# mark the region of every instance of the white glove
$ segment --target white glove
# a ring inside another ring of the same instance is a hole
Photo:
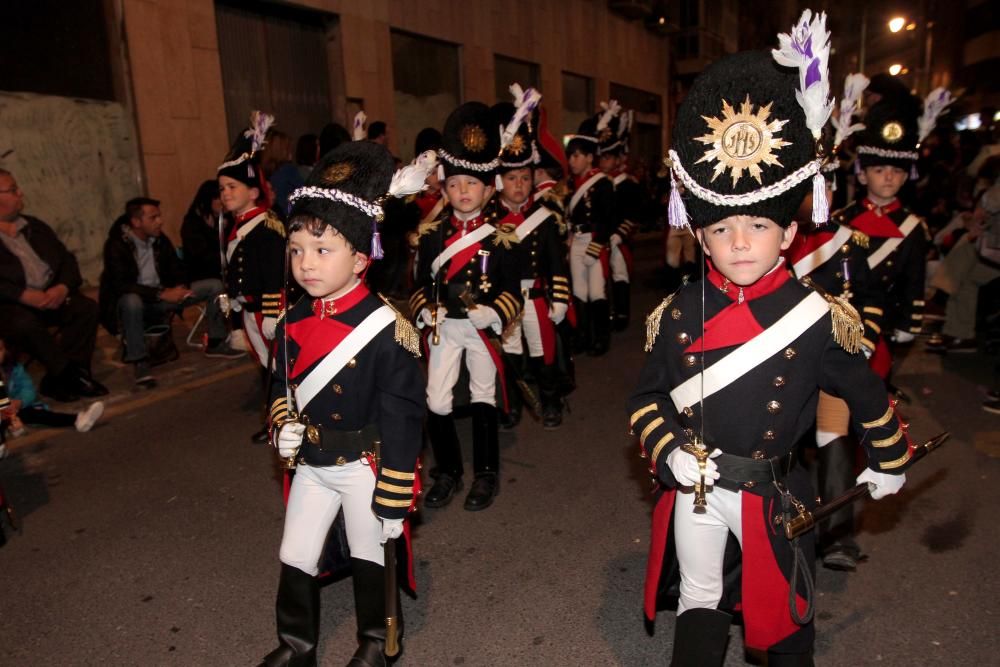
[[[684,486],[693,486],[700,483],[701,477],[696,457],[678,447],[668,454],[666,460],[668,466],[679,485]],[[710,487],[720,476],[717,469],[717,464],[711,459],[721,455],[722,451],[716,448],[710,455],[710,459],[706,463],[705,485]]]
[[[873,350],[863,345],[861,349],[865,357],[865,358],[870,360],[874,352]]]
[[[301,446],[306,426],[299,422],[289,422],[280,427],[276,443],[279,456],[286,459],[294,456],[299,447]]]
[[[269,340],[273,340],[276,334],[277,318],[273,317],[264,317],[261,324],[261,332],[265,339]]]
[[[382,525],[382,531],[380,540],[380,544],[384,544],[390,539],[398,538],[403,533],[403,519],[381,519]]]
[[[468,318],[474,327],[481,330],[493,326],[498,330],[501,325],[500,317],[494,309],[483,306],[479,306],[468,311]]]
[[[857,477],[856,484],[867,483],[872,498],[877,500],[889,495],[895,494],[902,488],[905,483],[905,474],[892,475],[876,472],[866,467],[863,472]]]
[[[906,331],[895,329],[889,339],[893,342],[903,344],[912,343],[915,339],[915,335]]]
[[[610,237],[610,245],[613,247],[620,245],[622,243],[622,239],[620,235],[614,232]]]
[[[431,310],[427,308],[422,308],[419,313],[418,320],[418,325],[421,329],[426,326],[431,326],[433,322],[433,315]],[[447,314],[445,308],[438,308],[437,313],[437,323],[440,325],[446,318]]]
[[[557,325],[561,323],[566,316],[568,309],[568,304],[560,302],[556,302],[551,305],[549,313],[549,317],[552,322]]]

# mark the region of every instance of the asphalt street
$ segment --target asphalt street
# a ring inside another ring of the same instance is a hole
[[[283,511],[278,464],[270,447],[248,443],[260,420],[252,372],[233,372],[201,387],[196,383],[118,413],[88,434],[55,433],[17,446],[0,465],[0,480],[20,512],[25,529],[0,550],[0,665],[253,665],[275,645],[273,612]],[[627,428],[624,403],[644,360],[642,317],[665,295],[656,280],[658,241],[652,238],[639,248],[634,321],[604,358],[578,358],[579,385],[562,429],[547,433],[531,419],[501,437],[502,488],[494,506],[481,513],[465,512],[460,500],[441,510],[421,509],[414,539],[419,598],[404,600],[406,635],[400,666],[666,665],[675,624],[672,612],[661,612],[651,636],[642,621],[641,595],[652,505],[647,472]],[[952,440],[910,472],[900,496],[863,504],[860,542],[869,559],[853,574],[819,571],[817,665],[994,665],[1000,663],[1000,611],[995,564],[1000,547],[996,514],[1000,497],[1000,418],[979,409],[996,359],[983,353],[942,358],[923,353],[919,341],[900,363],[894,380],[913,400],[903,407],[917,441],[949,429]],[[320,665],[344,665],[353,651],[355,628],[350,580],[324,587]],[[733,626],[727,665],[746,665],[739,627]],[[458,425],[468,445],[468,419]]]

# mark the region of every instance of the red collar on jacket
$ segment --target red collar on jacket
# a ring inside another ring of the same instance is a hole
[[[239,226],[251,219],[263,213],[266,213],[267,209],[263,207],[254,207],[243,214],[235,217],[236,226]]]
[[[362,301],[369,293],[369,291],[363,282],[359,282],[356,286],[340,297],[332,298],[314,299],[312,305],[313,314],[320,319],[345,312]]]
[[[897,198],[884,207],[879,207],[866,198],[861,203],[865,211],[849,222],[850,226],[872,237],[887,238],[900,238],[904,235],[899,231],[898,227],[889,215],[891,213],[903,207]]]
[[[545,180],[537,185],[535,188],[535,194],[541,193],[547,190],[551,189],[557,185],[556,181],[552,180]]]
[[[596,174],[601,173],[601,170],[598,168],[592,168],[580,176],[574,176],[574,189],[578,189],[589,179]]]
[[[506,213],[500,223],[509,223],[518,225],[524,221],[526,212],[530,210],[533,205],[533,199],[530,195],[529,198],[525,201],[517,212],[516,212],[509,208],[505,202],[501,199],[500,203]]]
[[[464,225],[464,233],[468,233],[475,230],[485,222],[485,217],[481,212],[476,217],[464,222],[457,217],[453,213],[450,218],[451,224],[456,231],[462,232]]]
[[[684,352],[691,353],[731,347],[745,343],[763,332],[764,328],[755,320],[748,303],[753,300],[774,292],[790,279],[783,257],[777,266],[764,276],[751,285],[740,287],[733,284],[715,269],[714,265],[709,261],[708,283],[723,292],[732,302],[704,324],[704,335],[692,343]]]

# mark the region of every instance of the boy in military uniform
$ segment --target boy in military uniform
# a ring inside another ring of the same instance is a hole
[[[846,398],[858,433],[863,433],[870,464],[857,480],[868,483],[875,499],[900,490],[911,455],[908,437],[887,398],[881,381],[871,373],[860,350],[863,324],[847,302],[792,281],[780,253],[793,241],[797,226],[791,219],[823,163],[812,151],[826,121],[825,52],[829,47],[824,14],[814,19],[807,10],[794,34],[811,42],[801,51],[793,48],[787,35],[781,36],[782,48],[774,53],[744,52],[722,59],[699,76],[679,110],[672,151],[671,223],[690,220],[707,259],[707,275],[666,299],[647,320],[647,348],[651,353],[629,402],[630,422],[658,487],[647,573],[645,611],[651,621],[670,593],[664,557],[676,555],[680,578],[673,665],[708,667],[723,664],[732,611],[740,604],[748,647],[767,651],[771,667],[812,665],[811,587],[801,578],[811,575],[811,533],[791,542],[774,526],[788,518],[796,497],[809,506],[814,495],[794,447],[812,423],[819,388]],[[805,110],[795,100],[800,76],[793,63],[803,72]],[[723,141],[737,133],[764,141]]]
[[[632,237],[638,229],[640,213],[644,204],[645,195],[638,181],[626,171],[628,146],[634,114],[632,110],[620,111],[611,124],[614,131],[601,141],[598,149],[600,169],[611,179],[615,192],[615,210],[618,215],[615,228],[609,238],[609,267],[611,276],[613,317],[616,330],[622,331],[627,328],[630,318],[630,278],[632,259],[630,243]]]
[[[418,362],[419,334],[404,317],[366,287],[363,276],[373,258],[379,258],[377,228],[395,164],[387,149],[371,142],[351,142],[331,151],[315,166],[306,185],[291,194],[289,250],[292,275],[308,296],[299,300],[279,323],[275,373],[271,390],[271,438],[281,457],[297,465],[289,494],[280,553],[281,571],[276,604],[279,646],[263,660],[265,666],[315,665],[320,620],[318,575],[321,552],[334,518],[343,510],[353,578],[359,644],[349,665],[385,666],[386,600],[383,544],[403,534],[405,519],[413,509],[423,413],[423,378]]]
[[[468,370],[473,426],[473,482],[464,504],[465,510],[478,511],[490,506],[499,491],[499,450],[497,394],[505,395],[499,336],[520,315],[522,304],[517,272],[511,262],[511,254],[497,237],[495,213],[484,213],[499,162],[499,136],[488,106],[471,101],[455,109],[446,121],[438,154],[448,205],[434,222],[420,226],[416,289],[410,300],[411,311],[426,334],[428,363],[427,404],[429,410],[427,429],[436,464],[435,481],[424,500],[426,507],[444,507],[462,487],[463,463],[453,415],[453,390],[458,380],[463,356]]]
[[[614,186],[596,164],[601,135],[610,136],[614,131],[608,126],[614,113],[606,111],[584,121],[565,147],[571,177],[572,191],[565,206],[571,237],[569,261],[577,323],[576,350],[600,357],[607,352],[610,344],[610,309],[606,291],[609,256],[609,243],[616,219],[614,209]]]
[[[503,343],[504,354],[522,369],[526,343],[531,374],[538,383],[544,429],[555,429],[562,423],[562,402],[558,387],[556,327],[566,317],[570,296],[569,280],[565,259],[565,247],[561,240],[557,214],[551,209],[533,198],[535,159],[538,152],[533,124],[522,123],[500,156],[496,223],[505,249],[509,246],[520,283],[520,291],[525,304],[522,317],[504,334]],[[508,126],[515,115],[515,106],[509,102],[494,106],[497,124]],[[510,387],[511,410],[509,423],[512,427],[519,420],[521,407],[516,387]]]
[[[273,117],[256,110],[251,116],[251,126],[238,139],[217,171],[221,200],[225,210],[233,219],[226,247],[225,277],[229,308],[242,312],[243,327],[251,352],[263,368],[267,366],[270,356],[269,348],[274,337],[277,318],[282,306],[284,283],[285,228],[279,218],[269,210],[266,185],[258,159],[267,131],[273,123]]]

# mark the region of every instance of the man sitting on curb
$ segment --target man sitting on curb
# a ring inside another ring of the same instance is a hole
[[[226,342],[227,332],[224,318],[218,306],[217,296],[224,290],[220,279],[201,279],[185,285],[183,266],[169,238],[162,234],[162,220],[158,200],[141,197],[129,201],[120,223],[113,226],[104,247],[104,269],[101,277],[100,294],[101,322],[112,334],[118,334],[120,324],[125,346],[125,361],[134,365],[136,385],[155,386],[155,380],[150,372],[150,361],[144,337],[147,323],[168,323],[171,314],[178,313],[186,306],[201,302],[206,304],[205,318],[208,328],[208,344],[205,351],[207,357],[238,358],[244,353],[233,350]]]

